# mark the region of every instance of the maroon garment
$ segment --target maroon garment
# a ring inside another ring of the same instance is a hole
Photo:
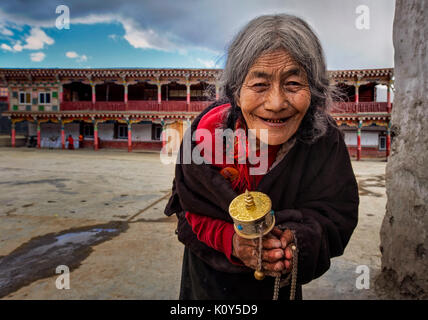
[[[279,228],[294,230],[299,253],[298,262],[298,292],[300,286],[320,276],[329,269],[331,258],[342,254],[358,221],[358,207],[359,203],[358,188],[342,133],[336,126],[329,124],[327,133],[312,144],[307,144],[297,140],[295,144],[280,162],[262,178],[256,190],[266,193],[272,199],[272,208],[275,212],[276,223]],[[270,278],[257,283],[253,281],[253,270],[232,264],[225,255],[209,247],[198,239],[185,217],[185,212],[190,212],[232,222],[228,212],[229,204],[238,194],[216,169],[210,164],[183,164],[177,163],[171,197],[165,209],[165,215],[177,214],[178,220],[178,239],[185,244],[185,254],[183,260],[181,298],[188,299],[234,299],[238,298],[259,299],[272,299],[272,282]],[[216,105],[212,105],[205,110],[193,121],[189,135],[196,129],[201,117]],[[285,295],[280,290],[280,299]],[[179,159],[183,158],[180,149]],[[282,290],[288,291],[285,286]]]
[[[219,219],[213,219],[209,217],[188,212],[186,212],[186,218],[192,228],[198,239],[210,247],[225,254],[229,261],[235,264],[243,265],[238,260],[232,257],[232,240],[235,232],[232,223]],[[218,127],[218,124],[224,122],[224,114],[230,109],[230,104],[226,104],[212,109],[202,118],[198,125],[197,129],[205,129],[210,131],[212,135],[212,143],[211,147],[215,149],[215,131]],[[243,182],[233,181],[232,185],[237,192],[243,193],[245,188],[251,190],[255,189],[264,175],[249,175],[249,166],[243,165],[241,171],[246,171],[245,178],[239,175],[237,179]],[[268,167],[270,167],[274,161],[278,150],[281,146],[268,146]],[[215,163],[215,155],[211,154],[211,161],[215,167],[221,169],[229,167],[235,168],[239,171],[237,164],[227,164],[223,162]],[[249,186],[246,182],[247,176],[249,180]],[[256,155],[260,156],[260,152]],[[237,152],[237,147],[235,151]]]
[[[74,141],[72,137],[70,137],[72,136],[68,137],[68,149],[74,149]]]

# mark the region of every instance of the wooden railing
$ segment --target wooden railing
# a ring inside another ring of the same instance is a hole
[[[99,101],[101,102],[96,102],[93,110],[100,111],[122,111],[126,110],[126,106],[125,102],[107,101]]]
[[[159,111],[165,111],[169,112],[176,111],[183,111],[183,112],[187,111],[187,102],[185,101],[162,101],[160,105]]]
[[[359,113],[388,113],[388,106],[387,102],[359,102],[358,104],[355,102],[335,102],[330,112],[333,113],[348,113],[352,114]],[[392,102],[391,107],[392,109]]]
[[[91,101],[76,101],[72,102],[66,101],[68,102],[62,102],[60,105],[60,110],[63,111],[73,111],[88,110],[92,110],[93,106]]]
[[[190,104],[190,110],[188,111],[195,112],[200,112],[210,105],[211,103],[212,105],[212,101],[191,101]]]
[[[132,100],[128,101],[128,110],[133,111],[157,111],[159,110],[159,106],[157,100],[146,101],[138,100]]]
[[[127,102],[127,106],[125,102],[102,101],[98,101],[94,104],[90,101],[64,102],[61,103],[61,111],[76,111],[80,110],[95,111],[150,111],[173,112],[200,112],[213,102],[211,101],[191,101],[189,106],[185,101],[163,101],[159,105],[157,101],[144,101],[140,100],[136,101],[131,100]],[[364,113],[388,113],[388,107],[386,102],[360,102],[357,104],[354,102],[335,102],[330,112],[331,113],[347,113],[351,114]]]
[[[176,112],[199,112],[206,108],[210,104],[213,102],[209,101],[191,101],[189,106],[186,101],[163,101],[159,105],[157,101],[149,100],[151,101],[137,100],[131,100],[126,103],[124,102],[102,101],[98,101],[94,104],[90,101],[61,102],[61,111],[79,111],[83,110],[92,111],[153,111]]]

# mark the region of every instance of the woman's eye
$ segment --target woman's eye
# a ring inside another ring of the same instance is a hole
[[[251,87],[255,92],[262,92],[266,91],[269,87],[270,86],[266,83],[262,82],[259,82],[252,84]]]
[[[290,81],[285,84],[285,89],[289,91],[295,92],[298,91],[301,87],[301,83],[294,81]]]
[[[289,83],[288,81],[286,85],[293,86],[298,86],[301,84],[299,83],[294,81],[290,81]]]

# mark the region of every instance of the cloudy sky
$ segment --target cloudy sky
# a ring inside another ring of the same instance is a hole
[[[223,68],[225,50],[236,32],[251,19],[261,14],[286,13],[297,15],[307,21],[319,36],[324,49],[329,70],[393,67],[392,28],[395,0],[133,0],[123,1],[111,0],[95,1],[87,0],[65,1],[41,0],[34,1],[12,0],[2,0],[0,4],[0,68],[41,68],[45,67],[82,68],[134,67],[149,68]],[[69,29],[63,28],[64,11],[56,9],[61,5],[68,6],[70,19]]]

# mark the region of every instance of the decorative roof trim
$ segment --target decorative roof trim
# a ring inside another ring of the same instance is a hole
[[[34,77],[39,77],[54,78],[58,81],[61,78],[76,77],[85,78],[114,78],[121,79],[144,78],[173,77],[200,77],[217,78],[223,69],[167,69],[169,68],[159,69],[131,68],[106,68],[88,69],[44,68],[40,69],[32,68],[0,68],[0,78],[6,79],[21,78],[28,80],[29,77],[34,80]],[[344,70],[334,70],[328,71],[329,78],[338,79],[346,78],[371,77],[383,77],[392,78],[394,72],[394,68],[382,68],[380,69],[366,69]]]

